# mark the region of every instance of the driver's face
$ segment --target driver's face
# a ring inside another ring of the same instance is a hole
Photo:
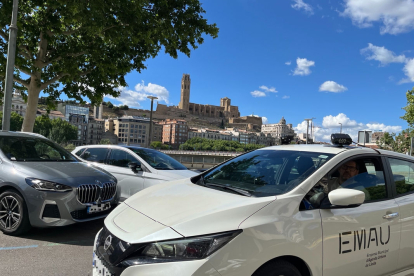
[[[345,181],[350,178],[356,176],[359,172],[356,166],[356,162],[352,161],[346,163],[339,168],[339,172],[341,180],[344,181]]]

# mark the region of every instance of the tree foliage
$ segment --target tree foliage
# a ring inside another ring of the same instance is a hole
[[[217,38],[218,30],[215,24],[208,24],[203,15],[205,11],[198,0],[106,0],[84,1],[46,0],[19,0],[17,48],[14,81],[27,95],[28,102],[26,115],[23,124],[23,131],[32,131],[33,129],[39,95],[42,90],[47,96],[49,106],[51,99],[58,99],[62,93],[81,102],[85,96],[94,104],[101,103],[104,95],[120,96],[117,87],[127,86],[124,76],[132,70],[142,71],[145,67],[144,63],[147,59],[156,57],[161,49],[174,58],[178,58],[178,52],[190,56],[191,48],[195,49],[204,42],[205,35]],[[0,85],[3,86],[7,54],[7,43],[12,11],[12,0],[0,1]]]
[[[50,131],[52,127],[52,120],[48,117],[49,116],[45,114],[37,117],[36,117],[35,121],[34,128],[33,132],[38,133],[46,137],[49,137]]]
[[[414,87],[413,89],[406,92],[407,104],[408,105],[403,108],[406,111],[405,115],[400,118],[404,119],[410,126],[410,127],[414,127]]]
[[[71,140],[76,140],[78,136],[77,135],[78,131],[76,127],[70,124],[70,123],[59,118],[58,118],[51,120],[51,127],[49,135],[49,138],[55,142],[59,144],[63,144]]]
[[[240,143],[236,141],[214,140],[205,139],[205,138],[194,137],[186,141],[184,144],[180,145],[180,150],[193,150],[216,151],[235,151],[240,152],[249,151],[264,147],[264,145],[250,144],[245,145]]]
[[[100,142],[100,144],[109,145],[111,145],[112,144],[110,140],[108,139],[101,139]]]
[[[384,149],[393,151],[401,153],[405,153],[409,152],[410,149],[411,137],[414,137],[414,130],[407,129],[396,135],[395,133],[391,133],[385,132],[383,137],[381,137],[377,143],[380,149]]]
[[[158,149],[162,149],[164,150],[169,149],[169,146],[162,143],[163,142],[158,141],[155,141],[151,142],[150,146],[153,148]]]
[[[23,117],[17,113],[16,112],[12,112],[11,114],[10,123],[10,131],[21,131],[23,122]],[[3,114],[4,113],[0,112],[0,129],[2,129],[2,118]]]

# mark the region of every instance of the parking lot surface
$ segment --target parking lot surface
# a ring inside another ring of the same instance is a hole
[[[0,233],[0,274],[9,276],[20,275],[40,276],[73,275],[80,275],[84,276],[91,275],[92,263],[92,254],[94,238],[96,234],[103,226],[103,219],[99,220],[62,227],[38,229],[34,228],[28,233],[19,237],[8,236]]]

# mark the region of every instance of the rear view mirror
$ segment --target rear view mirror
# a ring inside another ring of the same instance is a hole
[[[135,162],[130,162],[129,164],[128,162],[128,167],[135,173],[142,170],[141,165],[139,163]]]
[[[328,195],[329,200],[332,205],[339,207],[349,207],[356,206],[354,207],[361,205],[365,200],[365,193],[361,191],[352,189],[340,188],[330,192]]]

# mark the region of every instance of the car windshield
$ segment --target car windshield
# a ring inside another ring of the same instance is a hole
[[[152,167],[155,169],[160,170],[187,170],[187,168],[183,165],[171,157],[167,155],[156,150],[139,148],[128,148],[135,153],[143,159]]]
[[[334,155],[325,153],[281,150],[257,150],[237,157],[219,166],[205,175],[202,184],[214,188],[222,186],[224,191],[228,191],[232,188],[248,191],[250,195],[258,197],[277,195],[285,193],[291,190],[297,186],[324,164]]]
[[[55,161],[62,161],[66,162],[77,161],[70,153],[61,147],[57,145],[52,142],[45,139],[34,137],[0,137],[0,148],[3,153],[9,160],[14,161],[36,162]]]

